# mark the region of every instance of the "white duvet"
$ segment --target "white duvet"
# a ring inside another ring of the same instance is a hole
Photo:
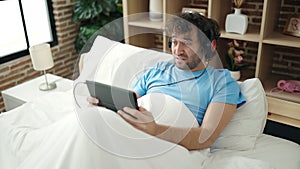
[[[80,112],[75,108],[72,91],[63,93],[57,92],[46,95],[15,109],[0,115],[0,169],[90,169],[109,168],[151,169],[156,168],[163,169],[167,168],[210,169],[270,169],[269,164],[265,162],[240,156],[229,155],[223,155],[214,156],[209,150],[193,151],[189,151],[182,147],[153,137],[139,131],[129,125],[115,113],[101,108],[95,108],[87,107],[84,112]],[[176,119],[166,120],[167,116],[163,114],[156,114],[156,118],[162,123],[174,123]],[[192,120],[188,117],[176,125],[185,125],[187,121]],[[151,106],[148,101],[148,106]]]

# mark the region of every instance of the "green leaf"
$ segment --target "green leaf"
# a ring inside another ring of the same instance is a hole
[[[122,0],[77,0],[74,5],[74,10],[72,20],[75,23],[80,22],[80,27],[79,32],[75,42],[75,49],[79,52],[82,48],[97,31],[111,21],[120,17],[123,15],[122,10],[122,5],[119,4],[122,3]],[[108,37],[110,33],[113,37],[113,35],[119,33],[117,34],[123,33],[123,27],[116,25],[108,29],[107,33]]]
[[[75,46],[77,50],[77,52],[81,52],[80,51],[84,45],[88,42],[90,38],[99,28],[98,26],[90,25],[86,26],[81,26],[79,30],[78,36],[75,43]]]
[[[102,13],[103,9],[102,5],[93,1],[89,1],[89,0],[87,1],[77,1],[74,6],[73,22],[77,22],[81,20],[84,20],[91,19],[98,16],[98,15]]]

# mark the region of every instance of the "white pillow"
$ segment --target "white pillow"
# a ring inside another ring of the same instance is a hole
[[[98,63],[97,69],[93,80],[104,83],[124,88],[130,89],[135,81],[136,82],[139,77],[148,69],[155,64],[162,61],[171,61],[174,57],[170,54],[165,53],[147,49],[121,43],[117,43],[105,52],[101,57],[102,57]],[[102,39],[100,43],[93,45],[93,48],[101,47],[101,43],[106,43],[106,39]]]
[[[230,122],[222,132],[213,145],[212,144],[211,150],[213,151],[216,149],[246,150],[255,148],[256,139],[262,134],[266,122],[268,109],[267,108],[267,104],[265,92],[261,83],[259,79],[253,78],[245,81],[240,84],[241,91],[245,97],[247,101],[245,104],[238,108],[236,112]]]

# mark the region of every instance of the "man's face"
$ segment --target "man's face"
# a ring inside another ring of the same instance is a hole
[[[176,66],[180,69],[188,71],[192,71],[201,70],[198,68],[201,68],[202,64],[201,60],[199,56],[204,55],[203,51],[200,45],[198,38],[198,34],[196,28],[193,28],[192,31],[185,33],[174,33],[172,36],[172,54],[173,54],[175,58],[174,58]]]

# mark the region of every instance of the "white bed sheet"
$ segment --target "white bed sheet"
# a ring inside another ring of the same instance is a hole
[[[34,100],[8,112],[0,115],[0,169],[7,169],[77,169],[88,168],[86,169],[113,168],[149,169],[156,168],[192,168],[202,168],[202,161],[206,158],[208,151],[202,153],[195,156],[182,147],[153,137],[153,145],[146,144],[144,147],[149,150],[154,145],[174,147],[166,152],[153,157],[143,158],[129,158],[116,155],[100,147],[92,140],[87,136],[78,119],[74,107],[72,91],[63,93],[61,92],[50,93]],[[102,124],[96,119],[90,118],[90,123],[95,125],[95,129],[99,129],[99,135],[105,140],[109,140],[111,128],[99,128],[98,124]],[[117,115],[107,110],[102,112],[108,118],[123,125],[123,129],[128,127],[134,129]],[[132,149],[135,152],[143,151],[142,145],[136,145],[131,143],[127,143]],[[112,146],[121,140],[110,140]],[[131,133],[137,132],[141,134],[143,133],[135,129]],[[198,159],[191,162],[193,156]],[[105,124],[101,126],[107,127]]]
[[[269,135],[263,134],[263,135],[259,137],[256,143],[255,148],[255,149],[247,151],[240,151],[222,150],[218,150],[214,152],[214,154],[215,158],[227,156],[234,156],[232,155],[239,156],[248,157],[254,159],[256,159],[268,162],[273,168],[278,169],[300,169],[300,145],[291,141],[277,137],[276,137]]]
[[[276,164],[276,169],[299,169],[297,164],[293,164],[295,161],[290,160],[299,157],[299,150],[295,149],[298,145],[269,136],[264,136],[258,141],[256,150],[250,151],[218,151],[212,154],[207,150],[190,152],[180,146],[174,145],[168,142],[154,138],[154,145],[144,145],[148,147],[159,145],[165,145],[175,147],[164,153],[156,156],[145,158],[129,158],[118,156],[98,147],[86,134],[78,121],[74,108],[73,96],[71,91],[63,93],[59,92],[46,95],[6,113],[0,115],[0,168],[3,169],[42,169],[66,169],[87,168],[91,169],[96,168],[153,168],[187,168],[191,169],[195,168],[199,169],[203,168],[212,169],[247,169],[251,168],[256,169],[270,169],[269,163]],[[282,156],[287,158],[279,162],[275,152],[280,152]],[[122,121],[118,115],[106,112],[110,114],[113,120]],[[103,127],[98,133],[105,136],[106,131]],[[143,151],[142,144],[139,149],[133,151]],[[97,121],[91,119],[91,123],[96,124]],[[276,146],[267,144],[281,143]],[[123,121],[125,128],[130,126],[126,126],[127,123]],[[140,132],[132,128],[132,132]],[[128,146],[136,146],[129,143]],[[274,158],[270,158],[273,153]]]

